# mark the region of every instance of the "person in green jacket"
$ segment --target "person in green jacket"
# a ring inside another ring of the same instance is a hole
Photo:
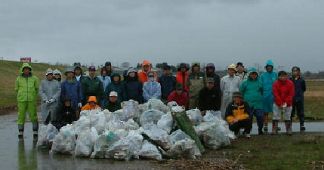
[[[191,68],[191,72],[189,76],[189,98],[190,96],[189,107],[190,109],[194,109],[198,107],[199,93],[199,91],[203,88],[205,84],[204,79],[204,74],[200,69],[200,64],[198,63],[193,63],[192,67]]]
[[[18,125],[18,129],[19,133],[18,136],[21,140],[23,138],[25,119],[26,112],[30,113],[29,114],[29,117],[32,123],[33,127],[33,135],[34,139],[37,139],[38,135],[38,128],[37,105],[37,98],[39,87],[39,79],[35,76],[32,73],[32,67],[27,63],[23,63],[23,64],[20,70],[20,74],[17,78],[15,84],[15,90],[17,94],[18,117],[17,123]]]
[[[247,80],[242,81],[244,82],[240,85],[240,92],[241,92],[243,96],[245,101],[249,103],[250,109],[250,117],[252,121],[253,119],[253,115],[255,116],[257,120],[258,130],[258,134],[261,135],[263,134],[262,127],[263,129],[263,118],[264,114],[263,105],[263,96],[262,98],[263,87],[262,83],[259,79],[258,73],[256,69],[254,68],[250,68],[249,71]]]
[[[90,66],[89,69],[89,76],[83,79],[81,83],[82,84],[83,98],[83,105],[85,105],[87,103],[89,96],[96,96],[97,101],[101,101],[101,99],[103,96],[104,91],[102,82],[100,80],[96,75],[96,69],[94,66]]]

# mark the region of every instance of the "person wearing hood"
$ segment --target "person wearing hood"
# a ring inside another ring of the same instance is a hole
[[[113,73],[111,77],[112,78],[112,82],[108,85],[105,91],[105,95],[107,100],[109,97],[110,92],[114,91],[117,92],[118,96],[118,102],[120,102],[120,103],[126,100],[125,86],[124,85],[122,81],[121,82],[121,78],[120,74],[116,73]]]
[[[237,69],[236,76],[239,76],[241,80],[242,81],[248,79],[248,75],[249,76],[246,72],[245,68],[242,62],[238,62],[236,65],[236,71]]]
[[[183,106],[184,108],[188,109],[189,98],[187,92],[184,91],[182,86],[181,84],[177,84],[176,86],[176,90],[175,90],[172,92],[171,93],[168,97],[168,102],[170,102],[175,101],[179,106]]]
[[[82,111],[87,110],[101,110],[101,107],[97,104],[97,100],[96,96],[89,96],[86,106],[85,104],[81,109]]]
[[[155,80],[154,74],[153,72],[149,72],[148,75],[148,81],[144,83],[143,88],[143,94],[144,102],[146,102],[150,99],[160,99],[161,97],[161,87],[160,83]]]
[[[191,68],[191,72],[189,75],[189,94],[190,98],[189,105],[189,109],[194,109],[198,107],[198,102],[199,92],[204,86],[204,73],[200,71],[200,64],[198,63],[194,63]]]
[[[126,75],[124,83],[125,87],[125,96],[126,96],[125,100],[134,100],[141,104],[142,102],[143,104],[143,87],[142,83],[139,82],[137,72],[134,68],[129,68],[127,72],[127,77]]]
[[[109,94],[108,101],[107,105],[103,108],[109,110],[110,112],[114,112],[121,109],[121,105],[119,101],[118,103],[118,93],[114,91],[111,91]]]
[[[106,62],[104,67],[107,73],[105,74],[110,77],[113,73],[112,65],[111,62],[108,61]]]
[[[220,87],[222,92],[222,104],[221,111],[223,119],[225,115],[226,108],[232,101],[232,94],[235,92],[239,91],[241,80],[238,76],[235,75],[236,71],[236,65],[234,64],[232,64],[228,66],[227,70],[228,74],[221,79]]]
[[[81,82],[82,84],[83,95],[84,99],[83,98],[83,103],[85,103],[89,97],[90,96],[96,96],[97,101],[100,102],[102,98],[104,93],[103,84],[100,80],[96,75],[96,70],[95,66],[90,66],[89,69],[89,76],[88,76]]]
[[[168,97],[173,90],[175,90],[176,83],[176,79],[172,74],[171,70],[171,66],[167,65],[166,64],[163,68],[163,73],[161,77],[159,78],[159,82],[161,86],[161,91],[162,95],[161,98],[164,102],[168,100]]]
[[[300,68],[296,66],[295,65],[292,69],[292,76],[290,80],[294,83],[295,90],[295,94],[293,100],[293,106],[292,113],[291,117],[293,118],[295,116],[296,112],[300,122],[300,132],[304,132],[306,128],[305,129],[304,120],[304,93],[306,90],[306,83],[301,74]]]
[[[106,67],[102,67],[101,69],[100,76],[97,76],[100,81],[102,82],[104,92],[105,94],[105,91],[108,86],[111,82],[111,78],[108,74],[108,70],[107,72]],[[104,106],[106,98],[105,100],[104,96],[100,101],[100,105],[103,106]]]
[[[80,110],[80,109],[82,106],[82,98],[83,100],[82,92],[81,83],[75,79],[74,68],[70,67],[67,67],[64,74],[65,74],[66,78],[65,81],[62,82],[61,87],[61,101],[65,101],[63,100],[68,97],[71,102],[71,107],[75,110]]]
[[[72,124],[73,122],[77,120],[76,114],[76,110],[72,107],[72,103],[70,98],[68,96],[64,96],[62,100],[63,101],[59,108],[57,112],[57,120],[52,122],[53,125],[59,130],[60,130],[60,128],[68,124]]]
[[[220,77],[219,75],[215,73],[215,65],[212,63],[208,63],[205,68],[205,81],[206,83],[206,79],[211,77],[212,79],[213,77],[215,84],[215,86],[218,90],[222,90],[220,88]]]
[[[142,64],[142,70],[139,71],[138,74],[139,81],[143,84],[148,81],[148,72],[151,72],[152,70],[152,66],[151,62],[147,61],[149,60],[144,60]],[[155,80],[157,79],[157,74],[154,72],[153,72]]]
[[[41,110],[42,122],[46,125],[52,121],[55,121],[57,118],[56,112],[57,112],[61,92],[61,88],[60,83],[56,80],[54,79],[53,72],[51,68],[48,68],[46,72],[46,79],[41,81],[41,84],[39,90],[39,94],[41,97]]]
[[[278,132],[278,124],[281,117],[281,113],[283,113],[283,115],[285,122],[286,132],[288,135],[292,135],[292,127],[291,114],[293,102],[293,98],[295,94],[295,92],[294,85],[292,81],[288,79],[288,74],[284,71],[280,71],[278,74],[278,80],[275,81],[273,85],[273,89],[274,99],[275,102],[273,106],[273,119],[272,134],[277,134]]]
[[[62,73],[57,69],[56,68],[53,72],[54,76],[54,79],[58,81],[60,83],[61,83],[62,75]]]
[[[27,63],[23,63],[20,70],[20,74],[17,78],[15,84],[15,90],[17,94],[18,117],[17,121],[19,134],[18,133],[18,137],[21,139],[23,138],[25,119],[26,112],[30,113],[29,114],[29,119],[31,120],[33,128],[33,136],[35,140],[38,136],[38,124],[37,109],[36,111],[37,105],[37,96],[39,88],[39,79],[35,76],[32,73],[32,67]]]
[[[199,92],[198,102],[198,106],[199,110],[201,110],[204,115],[206,111],[211,110],[215,111],[219,111],[221,106],[221,91],[217,88],[215,86],[215,82],[214,78],[210,77],[211,78],[207,78],[206,82],[206,86],[202,88]]]
[[[257,120],[258,132],[259,136],[263,134],[263,117],[264,115],[262,98],[263,88],[262,83],[259,79],[258,73],[256,69],[252,67],[251,69],[250,67],[248,74],[248,78],[245,80],[243,82],[240,86],[240,92],[242,93],[244,100],[245,101],[249,104],[250,108],[250,116],[252,122],[253,120],[253,116],[255,116]]]
[[[74,71],[75,77],[78,82],[82,83],[82,82],[85,77],[83,74],[83,72],[82,67],[80,63],[74,63]]]
[[[178,70],[176,74],[176,79],[177,83],[179,83],[183,86],[184,92],[185,90],[188,94],[189,92],[189,72],[188,72],[189,70],[188,65],[185,63],[181,63],[178,68]]]
[[[273,83],[276,81],[278,77],[277,73],[273,71],[274,67],[274,62],[273,64],[272,60],[267,60],[265,68],[266,72],[262,73],[260,77],[260,81],[262,82],[263,86],[263,100],[264,118],[264,132],[267,133],[268,133],[268,115],[272,113],[273,113],[273,109],[274,99],[272,87],[273,87]]]

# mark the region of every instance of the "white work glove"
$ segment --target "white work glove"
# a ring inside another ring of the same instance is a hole
[[[49,103],[51,103],[55,102],[55,99],[51,98],[49,101]]]
[[[78,103],[78,107],[81,108],[82,107],[82,103]]]
[[[287,106],[287,103],[285,103],[281,106],[284,108],[288,107]]]
[[[49,104],[50,103],[49,100],[45,100],[44,103]]]

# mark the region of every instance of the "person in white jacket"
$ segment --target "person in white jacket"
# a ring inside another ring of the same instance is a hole
[[[228,74],[225,76],[221,78],[220,89],[221,87],[222,97],[221,111],[223,119],[225,116],[225,112],[226,108],[232,101],[232,94],[237,91],[239,91],[239,89],[241,81],[240,77],[235,75],[236,71],[236,65],[234,64],[230,64],[232,65],[229,65],[227,70]]]
[[[154,76],[154,72],[149,72],[148,75],[148,81],[144,83],[143,88],[143,97],[145,102],[149,100],[150,99],[160,99],[161,97],[161,87],[160,83],[156,81]]]
[[[51,121],[56,120],[56,113],[58,106],[60,97],[61,89],[60,83],[56,80],[54,78],[52,69],[48,68],[46,72],[46,79],[41,81],[39,93],[41,97],[41,116],[43,124],[47,124]]]

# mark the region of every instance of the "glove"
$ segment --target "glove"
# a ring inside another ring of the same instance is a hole
[[[43,101],[47,104],[51,103],[49,101],[49,100]]]
[[[56,101],[54,100],[56,99],[51,98],[49,101],[50,104]]]
[[[82,107],[82,103],[78,103],[78,107],[81,108]]]

